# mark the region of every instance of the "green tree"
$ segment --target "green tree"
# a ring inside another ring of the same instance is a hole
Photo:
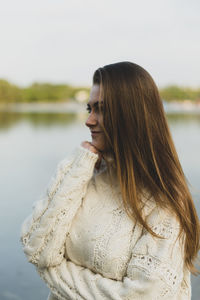
[[[19,102],[22,100],[22,93],[20,89],[16,86],[12,84],[11,85],[8,81],[1,79],[0,80],[0,103],[4,103]]]
[[[177,100],[175,101],[188,100],[192,100],[194,101],[200,98],[200,91],[199,89],[197,90],[194,89],[181,87],[173,85],[174,86],[170,86],[160,89],[161,98],[167,101],[172,101]]]

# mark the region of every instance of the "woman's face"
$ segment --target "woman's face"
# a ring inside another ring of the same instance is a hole
[[[94,84],[96,85],[93,85],[90,93],[89,101],[87,105],[87,109],[89,113],[88,119],[87,119],[85,124],[89,127],[90,131],[91,131],[92,143],[98,150],[103,151],[105,150],[105,136],[101,126],[103,121],[103,117],[99,110],[100,87],[98,84]]]

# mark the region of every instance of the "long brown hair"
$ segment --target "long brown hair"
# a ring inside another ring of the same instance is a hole
[[[200,225],[198,216],[173,142],[165,115],[161,99],[157,87],[149,73],[138,65],[130,62],[120,62],[113,64],[107,65],[96,70],[93,76],[93,84],[100,84],[100,96],[103,101],[103,127],[106,137],[107,144],[113,155],[116,165],[117,173],[126,210],[129,216],[137,219],[141,225],[153,235],[157,236],[148,225],[142,215],[140,197],[142,190],[146,189],[152,198],[161,206],[172,210],[176,215],[179,221],[181,229],[179,237],[184,231],[185,235],[185,262],[190,271],[194,274],[198,272],[194,265],[194,261],[197,257],[200,246]]]

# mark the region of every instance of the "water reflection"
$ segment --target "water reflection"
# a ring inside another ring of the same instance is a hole
[[[5,130],[11,128],[20,122],[26,122],[30,123],[34,127],[48,127],[53,126],[66,125],[71,123],[77,119],[83,122],[86,117],[86,113],[46,113],[22,112],[18,112],[0,111],[0,130]],[[170,124],[173,125],[179,123],[193,123],[200,124],[200,115],[190,114],[167,114],[167,118]]]
[[[200,124],[200,113],[199,115],[195,114],[176,114],[172,113],[174,114],[167,114],[167,118],[168,120],[171,124],[178,123],[184,123],[184,124],[193,122],[197,124]]]
[[[5,130],[11,128],[20,122],[28,122],[34,127],[42,127],[40,126],[46,127],[62,125],[66,125],[73,122],[77,117],[78,116],[74,113],[68,114],[70,113],[34,113],[26,112],[28,113],[8,112],[0,112],[0,130]]]

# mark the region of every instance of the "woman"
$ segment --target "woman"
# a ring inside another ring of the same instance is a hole
[[[190,272],[195,273],[194,261],[198,255],[200,230],[199,221],[167,124],[157,87],[149,74],[138,65],[128,62],[121,62],[99,68],[94,74],[90,97],[87,107],[89,114],[86,124],[91,132],[93,142],[83,142],[70,157],[60,163],[55,177],[52,181],[44,198],[37,202],[32,214],[22,225],[22,239],[25,254],[30,262],[35,264],[40,276],[47,284],[51,291],[48,299],[84,299],[91,300],[110,299],[114,300],[125,299],[174,299],[178,300],[191,299]]]

